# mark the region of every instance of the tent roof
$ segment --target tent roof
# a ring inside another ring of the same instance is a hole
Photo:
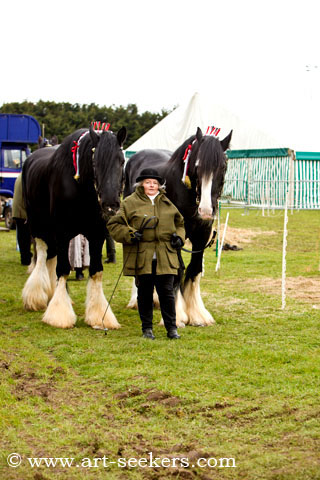
[[[197,127],[200,127],[205,134],[208,125],[212,125],[221,128],[219,138],[224,138],[232,128],[233,134],[230,148],[240,150],[274,148],[288,147],[277,139],[270,135],[249,124],[249,123],[220,105],[214,104],[203,97],[198,93],[195,93],[187,103],[178,107],[134,143],[127,148],[127,151],[136,151],[147,148],[158,148],[167,149],[173,151],[179,146],[190,136],[196,133]]]
[[[292,103],[290,111],[277,104],[268,112],[262,109],[257,109],[254,120],[248,120],[220,105],[213,103],[212,99],[195,93],[188,102],[178,107],[129,147],[126,151],[136,151],[147,148],[161,148],[173,151],[182,144],[184,140],[195,133],[198,125],[205,134],[208,125],[213,125],[222,129],[218,137],[223,138],[233,129],[233,134],[231,144],[231,150],[249,150],[289,148],[296,151],[306,151],[320,152],[320,138],[316,131],[317,127],[314,117],[306,108],[300,110],[297,103]],[[270,127],[259,128],[256,124],[263,122]],[[271,119],[270,123],[266,121],[268,114]]]

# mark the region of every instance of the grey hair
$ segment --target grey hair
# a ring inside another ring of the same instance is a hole
[[[137,182],[133,184],[133,187],[134,189],[138,187],[142,186],[143,182],[144,181],[139,181],[141,182]]]

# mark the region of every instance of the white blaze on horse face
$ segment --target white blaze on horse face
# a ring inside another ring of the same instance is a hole
[[[205,179],[202,180],[201,187],[201,197],[198,209],[199,215],[204,219],[212,219],[213,210],[212,208],[211,193],[213,176],[212,174],[209,178]]]

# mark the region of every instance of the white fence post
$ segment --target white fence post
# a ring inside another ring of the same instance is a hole
[[[286,199],[284,215],[284,219],[283,238],[283,243],[282,264],[282,308],[283,310],[286,306],[286,258],[287,238],[287,234],[288,212],[288,193],[287,191]]]
[[[217,262],[215,271],[217,272],[220,267],[220,260],[222,252],[223,245],[224,243],[225,235],[227,228],[228,220],[229,216],[229,212],[228,211],[227,215],[222,238],[219,250]]]
[[[218,209],[217,227],[217,245],[216,256],[218,256],[218,254],[220,246],[220,216],[221,202],[219,199],[217,203]]]

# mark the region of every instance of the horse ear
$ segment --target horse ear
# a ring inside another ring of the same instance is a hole
[[[117,139],[120,146],[122,147],[123,144],[126,138],[127,132],[126,128],[124,127],[123,127],[118,131],[117,135]]]
[[[94,147],[96,147],[99,141],[99,137],[94,130],[92,126],[93,125],[91,125],[89,130],[91,139],[93,146]]]
[[[225,151],[229,148],[229,146],[231,139],[233,131],[232,129],[229,134],[221,141],[220,142],[221,146],[224,152]]]
[[[196,138],[198,142],[200,142],[203,136],[202,132],[200,128],[201,127],[197,127]]]

